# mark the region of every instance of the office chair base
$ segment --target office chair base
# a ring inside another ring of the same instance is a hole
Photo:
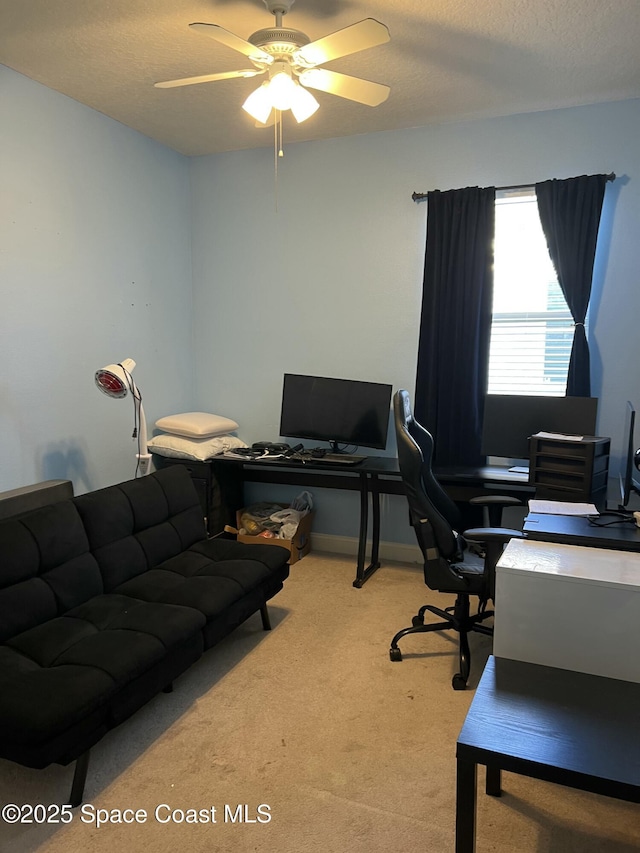
[[[429,633],[434,631],[453,630],[458,632],[460,641],[459,654],[459,661],[460,671],[453,676],[452,681],[453,690],[465,690],[470,671],[470,651],[468,637],[469,632],[475,632],[490,636],[493,636],[493,629],[481,623],[494,615],[493,611],[486,610],[482,603],[477,614],[470,615],[469,594],[459,594],[454,605],[443,610],[432,605],[424,605],[412,619],[412,626],[401,630],[392,639],[389,652],[390,660],[394,662],[402,661],[402,654],[397,642],[408,634]],[[439,617],[444,621],[424,624],[424,616],[427,611]]]

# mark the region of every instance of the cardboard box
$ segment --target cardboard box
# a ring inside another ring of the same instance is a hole
[[[289,563],[293,564],[310,552],[311,546],[311,533],[314,513],[312,510],[300,520],[295,534],[292,539],[278,538],[266,538],[259,535],[237,534],[237,541],[248,544],[259,544],[276,545],[287,548],[291,555]],[[241,517],[245,509],[237,511],[237,528],[241,529]],[[287,504],[282,504],[283,508],[287,508]]]

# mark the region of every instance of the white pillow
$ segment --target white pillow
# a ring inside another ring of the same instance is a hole
[[[201,438],[222,435],[238,429],[238,424],[233,420],[217,415],[201,412],[190,412],[163,417],[156,422],[155,426],[164,432],[195,438]]]
[[[235,436],[227,435],[197,439],[188,438],[169,434],[163,434],[154,437],[147,442],[149,452],[167,457],[191,459],[197,461],[204,461],[228,450],[239,447],[247,447],[246,443]]]

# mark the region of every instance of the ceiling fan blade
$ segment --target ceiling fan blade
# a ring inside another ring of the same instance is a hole
[[[294,58],[299,64],[311,67],[385,43],[390,40],[390,35],[387,27],[373,18],[368,18],[326,36],[308,44],[295,51]]]
[[[155,88],[170,88],[179,87],[208,82],[237,78],[247,78],[256,76],[265,72],[254,69],[243,69],[243,70],[224,72],[165,81],[154,83]]]
[[[376,106],[387,100],[391,88],[385,85],[320,68],[313,68],[303,71],[299,78],[300,82],[306,87],[319,90],[370,106]]]
[[[206,35],[258,62],[268,64],[273,63],[273,58],[265,51],[246,40],[223,28],[218,25],[206,23],[195,22],[188,25],[193,30],[201,34]]]

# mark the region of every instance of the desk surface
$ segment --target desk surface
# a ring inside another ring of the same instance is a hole
[[[321,458],[311,458],[303,461],[290,458],[266,457],[259,459],[247,459],[218,456],[211,460],[233,463],[239,463],[244,466],[273,467],[316,470],[343,473],[354,473],[365,472],[369,474],[400,476],[397,457],[367,456],[362,462],[355,465],[344,465],[328,463]],[[510,471],[507,467],[488,465],[475,467],[466,466],[439,468],[434,469],[435,476],[444,484],[477,485],[484,483],[511,486],[528,486],[528,474]]]
[[[496,764],[502,769],[640,803],[640,740],[637,735],[640,725],[640,684],[490,656],[458,740],[458,753],[480,764]]]
[[[341,474],[358,474],[363,472],[369,474],[386,474],[399,476],[398,459],[393,457],[366,456],[363,461],[356,464],[337,464],[325,460],[321,457],[302,459],[278,457],[246,458],[229,457],[222,455],[214,458],[210,461],[228,463],[267,469],[274,468],[290,468],[296,470],[309,470],[320,471],[329,473],[334,472]]]
[[[436,477],[443,483],[467,482],[475,484],[480,482],[513,485],[529,486],[529,473],[512,471],[506,466],[488,465],[475,467],[467,466],[441,468],[439,467],[434,470]]]
[[[621,522],[606,526],[597,526],[589,522],[588,518],[577,516],[566,516],[529,513],[524,522],[523,531],[529,539],[619,550],[640,551],[640,529],[632,522]],[[601,516],[601,522],[615,517]]]

